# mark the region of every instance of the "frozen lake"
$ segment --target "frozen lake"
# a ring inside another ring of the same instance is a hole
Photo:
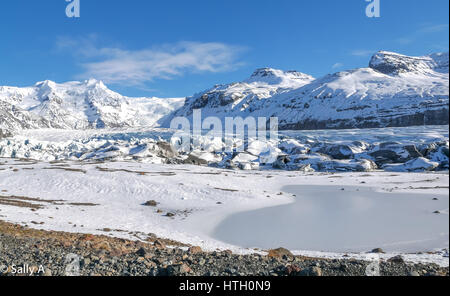
[[[449,244],[449,196],[423,193],[393,193],[377,191],[368,187],[304,186],[285,186],[284,191],[297,195],[295,202],[291,204],[234,214],[220,223],[214,231],[213,237],[224,242],[243,247],[268,249],[281,246],[293,250],[300,250],[334,252],[366,252],[379,247],[389,252],[420,252],[446,248]],[[440,214],[433,213],[440,210]]]

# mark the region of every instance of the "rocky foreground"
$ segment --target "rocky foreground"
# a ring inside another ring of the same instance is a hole
[[[286,249],[269,250],[268,255],[236,255],[229,251],[215,252],[204,252],[198,247],[187,246],[173,241],[151,238],[147,242],[131,241],[123,239],[85,234],[75,234],[35,230],[0,221],[0,276],[59,276],[70,275],[93,276],[252,276],[359,276],[376,273],[378,267],[370,268],[370,262],[354,260],[329,260],[294,256]],[[394,257],[386,261],[380,261],[379,270],[381,276],[449,276],[449,269],[440,267],[434,264],[406,264],[401,257]]]

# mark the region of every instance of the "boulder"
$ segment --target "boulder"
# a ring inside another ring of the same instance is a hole
[[[156,240],[154,243],[154,246],[158,249],[166,249],[166,245],[162,242],[160,240]]]
[[[302,276],[312,276],[321,277],[322,275],[322,271],[320,267],[314,266],[315,267],[310,267],[302,270],[299,275]]]
[[[298,141],[293,139],[288,139],[280,142],[278,146],[282,151],[288,154],[304,154],[309,152],[310,148],[306,145],[302,144]]]
[[[387,260],[387,262],[392,263],[400,264],[404,264],[405,262],[402,256],[400,255],[393,257]]]
[[[146,202],[143,204],[145,206],[156,207],[158,204],[159,203],[154,200],[151,200]]]
[[[373,157],[378,166],[388,163],[399,163],[401,158],[395,151],[389,150],[378,150],[376,151],[368,154],[372,157]]]
[[[229,159],[225,161],[224,165],[226,169],[229,169],[234,170],[238,169],[238,166],[230,159]]]
[[[361,172],[368,172],[376,170],[378,168],[377,164],[373,161],[368,159],[362,159],[358,160],[356,167],[355,166],[356,171]]]
[[[140,248],[137,252],[136,250],[136,254],[141,257],[146,257],[144,256],[148,253],[147,252],[144,248]]]
[[[340,160],[353,158],[354,154],[353,150],[352,149],[349,145],[333,145],[333,146],[326,148],[324,152],[325,153],[331,156],[332,158]]]
[[[414,158],[423,157],[423,156],[418,150],[415,145],[408,145],[403,147],[408,153],[410,158]]]
[[[197,246],[192,246],[194,247],[190,247],[188,250],[188,253],[192,255],[199,254],[203,252],[201,248]]]
[[[175,158],[179,156],[177,151],[176,150],[170,143],[166,142],[158,142],[157,145],[159,149],[159,156],[161,156],[167,158]]]
[[[185,275],[191,272],[191,268],[186,264],[185,263],[181,263],[181,264],[172,265],[168,267],[167,268],[167,275],[172,276],[173,276]]]
[[[428,157],[431,153],[436,152],[439,147],[437,143],[430,143],[432,144],[423,145],[420,150],[420,152],[423,156]]]
[[[377,248],[373,249],[370,253],[374,253],[383,254],[385,253],[383,249],[379,248]]]
[[[284,248],[276,248],[278,249],[273,249],[269,250],[268,255],[268,257],[273,258],[293,257],[295,256],[288,250]]]
[[[279,155],[277,159],[273,164],[272,162],[272,167],[275,169],[285,169],[287,168],[287,164],[291,161],[289,157],[290,156],[284,155]]]

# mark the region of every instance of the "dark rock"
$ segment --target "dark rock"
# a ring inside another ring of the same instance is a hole
[[[144,248],[140,248],[136,253],[137,255],[141,257],[146,257],[144,256],[148,253],[147,252]]]
[[[289,265],[285,267],[285,274],[289,276],[298,276],[300,274],[301,270],[301,268],[296,265]]]
[[[409,154],[410,158],[414,158],[423,157],[423,156],[417,149],[415,145],[408,145],[403,147]]]
[[[156,207],[158,204],[155,200],[151,200],[146,202],[145,201],[144,206]]]
[[[154,243],[154,246],[158,249],[166,249],[166,245],[162,242],[160,240],[156,240]]]
[[[401,162],[399,161],[401,157],[395,152],[391,150],[379,150],[368,154],[374,158],[377,165],[380,166],[383,164],[390,163],[397,163]]]
[[[353,158],[354,154],[350,146],[346,145],[334,145],[330,147],[323,153],[325,153],[336,159],[340,160],[349,159]]]
[[[279,155],[277,159],[272,165],[273,168],[276,169],[286,169],[287,165],[291,160],[290,160],[289,156],[285,155]]]
[[[322,276],[322,271],[320,267],[316,266],[312,267],[310,267],[302,270],[299,275],[302,276],[313,276],[318,277]]]
[[[370,253],[380,253],[384,254],[385,253],[383,249],[379,248],[375,248],[377,249],[373,249]]]
[[[191,268],[186,264],[182,263],[183,264],[172,265],[167,268],[167,275],[172,276],[183,275],[187,274],[191,272]]]
[[[387,262],[392,263],[400,264],[404,264],[405,262],[402,256],[400,255],[393,257],[388,259]]]
[[[188,156],[188,157],[184,162],[185,164],[202,165],[208,165],[208,161],[204,159],[203,159],[196,155],[192,153]]]

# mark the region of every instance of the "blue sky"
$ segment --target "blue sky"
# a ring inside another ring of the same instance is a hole
[[[394,51],[409,55],[421,55],[449,50],[449,0],[381,0],[381,18],[366,18],[365,9],[368,4],[365,0],[224,0],[166,1],[126,0],[81,0],[81,18],[67,18],[65,12],[67,2],[63,0],[0,0],[0,85],[27,86],[46,79],[62,82],[92,78],[104,80],[109,87],[125,95],[170,97],[187,96],[217,84],[244,80],[258,67],[271,67],[286,70],[297,70],[318,77],[336,71],[367,66],[372,53],[379,50]]]

